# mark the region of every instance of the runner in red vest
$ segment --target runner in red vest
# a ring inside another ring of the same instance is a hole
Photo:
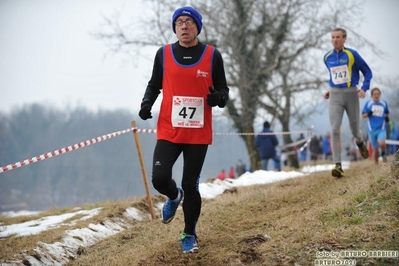
[[[161,90],[163,94],[157,125],[157,141],[154,152],[152,170],[152,184],[158,192],[168,197],[162,211],[162,223],[169,223],[173,218],[184,195],[183,208],[185,227],[181,240],[184,253],[194,252],[198,251],[196,225],[201,209],[201,197],[198,187],[200,175],[207,151],[208,145],[212,144],[212,107],[224,107],[228,99],[229,88],[227,86],[223,60],[221,54],[215,47],[199,42],[198,37],[202,29],[202,15],[190,5],[176,9],[172,17],[172,28],[177,37],[178,41],[172,44],[167,44],[158,50],[155,57],[151,79],[148,83],[141,105],[139,116],[144,120],[152,118],[151,109]],[[183,154],[183,173],[181,187],[178,187],[172,176],[172,167],[182,152]]]

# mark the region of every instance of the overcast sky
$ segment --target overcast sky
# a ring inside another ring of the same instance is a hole
[[[136,66],[125,61],[126,56],[108,56],[104,59],[107,49],[103,41],[95,40],[89,33],[97,29],[102,20],[102,14],[110,16],[117,10],[123,9],[125,13],[137,18],[142,14],[143,8],[139,0],[34,0],[0,0],[0,90],[1,94],[0,111],[8,112],[27,103],[36,102],[63,108],[68,105],[72,107],[79,105],[95,110],[102,108],[108,109],[125,108],[134,111],[138,109],[145,88],[151,73],[153,54],[150,61],[141,60]],[[397,51],[399,40],[399,0],[369,0],[365,5],[365,21],[359,32],[380,47],[388,56],[383,60],[362,54],[374,70],[393,76],[398,76],[399,53]]]

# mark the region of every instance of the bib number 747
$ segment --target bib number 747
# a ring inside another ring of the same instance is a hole
[[[343,66],[331,67],[331,70],[330,68],[331,74],[332,82],[336,85],[345,83],[350,82],[351,79],[350,79],[347,65],[341,65]]]

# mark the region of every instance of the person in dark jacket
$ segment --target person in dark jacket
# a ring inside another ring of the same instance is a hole
[[[240,177],[243,173],[244,175],[245,171],[246,165],[243,163],[241,159],[240,158],[236,164],[236,170],[235,168],[237,175],[237,177]]]
[[[322,138],[322,153],[324,158],[322,159],[327,160],[332,160],[331,142],[331,137],[329,132],[327,132]]]
[[[268,165],[269,159],[272,159],[275,163],[277,171],[281,171],[281,168],[280,157],[277,155],[276,148],[279,142],[275,134],[272,134],[273,131],[270,130],[270,123],[267,121],[265,121],[263,126],[264,126],[263,130],[260,134],[256,136],[255,141],[255,145],[257,148],[259,152],[261,160],[262,167],[263,171],[268,169]]]
[[[312,161],[316,161],[318,159],[320,148],[320,142],[318,136],[314,135],[311,140],[309,146],[310,146],[311,158]]]

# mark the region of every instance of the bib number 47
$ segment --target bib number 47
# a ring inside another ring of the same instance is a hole
[[[180,116],[184,119],[186,119],[188,115],[190,120],[191,119],[194,117],[196,111],[196,107],[184,107],[180,110],[179,115]]]

